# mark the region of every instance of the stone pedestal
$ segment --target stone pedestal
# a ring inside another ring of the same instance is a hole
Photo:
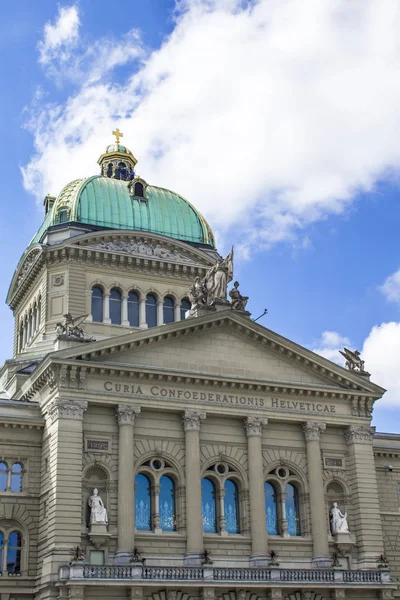
[[[355,543],[351,536],[350,532],[338,532],[333,535],[333,537],[334,541],[342,552],[345,554],[349,552],[351,550]]]
[[[92,544],[98,549],[106,544],[111,535],[108,531],[107,523],[92,523],[89,527],[89,538]]]

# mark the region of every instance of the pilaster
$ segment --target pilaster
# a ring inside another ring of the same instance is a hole
[[[244,419],[244,426],[247,437],[248,452],[250,505],[250,523],[252,546],[251,562],[253,566],[262,566],[266,563],[267,557],[267,540],[264,489],[264,483],[261,439],[263,426],[267,425],[268,421],[266,418],[254,417],[248,417]]]
[[[308,476],[311,512],[311,525],[313,541],[313,562],[315,566],[329,566],[330,562],[327,532],[322,463],[321,456],[320,441],[320,437],[326,428],[326,424],[316,421],[310,421],[303,424],[303,430],[306,442],[308,470]]]
[[[352,513],[353,519],[350,523],[350,530],[356,534],[359,564],[359,568],[376,568],[376,557],[383,552],[383,539],[375,466],[372,447],[374,428],[351,426],[345,430],[345,439],[348,445],[348,465],[353,508]]]
[[[121,404],[116,407],[116,417],[119,427],[118,479],[118,539],[117,562],[127,562],[129,557],[129,551],[134,545],[134,425],[136,417],[140,412],[140,407],[128,404]]]
[[[203,533],[202,514],[201,491],[200,448],[200,429],[201,421],[205,419],[206,415],[195,411],[185,411],[182,418],[185,435],[185,465],[186,487],[186,511],[187,533],[187,548],[185,560],[186,564],[200,564],[202,549],[203,551]]]

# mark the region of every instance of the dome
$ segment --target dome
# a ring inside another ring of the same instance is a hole
[[[143,180],[135,178],[130,182],[98,175],[87,178],[78,179],[66,185],[52,204],[41,227],[30,243],[40,242],[44,234],[50,227],[70,223],[77,223],[95,228],[151,232],[167,236],[178,240],[215,247],[214,237],[211,229],[204,217],[184,198],[178,194],[167,189],[146,184]]]
[[[106,154],[110,153],[114,153],[117,152],[132,155],[132,153],[127,147],[120,144],[112,144],[108,146],[107,147],[105,152]]]

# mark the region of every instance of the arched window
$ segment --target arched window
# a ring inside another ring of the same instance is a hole
[[[0,491],[6,491],[7,489],[7,476],[8,468],[7,463],[3,462],[0,462]],[[1,567],[1,562],[0,565]]]
[[[225,481],[224,490],[225,490],[224,501],[224,509],[226,524],[226,529],[228,533],[235,534],[239,533],[239,512],[238,489],[236,483],[229,479]]]
[[[41,297],[39,297],[38,304],[38,309],[37,322],[39,328],[41,321]]]
[[[22,321],[20,326],[19,333],[19,352],[21,352],[23,348],[23,333],[24,333],[23,329],[23,325]]]
[[[58,216],[58,223],[64,223],[68,221],[68,211],[67,209],[63,209],[59,211]]]
[[[9,534],[8,540],[7,551],[7,573],[19,573],[21,570],[21,560],[22,538],[21,533],[14,531]]]
[[[267,533],[270,535],[278,535],[278,522],[277,505],[277,501],[276,492],[274,486],[268,482],[264,483],[265,500],[266,522]]]
[[[185,298],[181,301],[181,310],[180,308],[181,316],[181,320],[184,320],[186,317],[186,312],[191,309],[191,304],[189,300]]]
[[[202,509],[203,531],[206,533],[217,533],[216,510],[216,498],[215,485],[211,480],[207,478],[203,478],[202,483]]]
[[[160,526],[163,531],[175,531],[176,527],[175,493],[175,487],[174,482],[170,477],[163,475],[160,479],[159,507],[160,519]]]
[[[135,525],[137,530],[150,531],[152,518],[151,509],[151,485],[147,476],[141,473],[136,475],[135,482]]]
[[[146,298],[146,322],[149,328],[157,326],[157,298],[152,294],[148,294]]]
[[[134,195],[137,197],[144,197],[144,187],[142,183],[141,182],[137,182],[134,187]]]
[[[171,323],[174,322],[174,302],[173,298],[169,297],[165,297],[164,299],[163,308],[163,320],[165,324]]]
[[[286,517],[288,525],[288,531],[291,536],[300,536],[300,521],[299,506],[298,491],[296,487],[290,483],[286,484],[285,492],[286,498],[285,502],[286,512]]]
[[[110,319],[112,324],[121,325],[121,294],[119,290],[113,287],[110,292]]]
[[[98,286],[92,287],[92,297],[91,308],[92,320],[96,322],[103,322],[103,289]]]
[[[139,297],[136,292],[131,291],[128,295],[128,318],[129,324],[133,327],[139,327]]]
[[[4,535],[0,530],[0,574],[2,573],[3,567],[3,560],[4,542]]]
[[[113,164],[111,163],[109,163],[107,169],[107,177],[110,178],[112,177],[113,173]]]
[[[12,465],[11,472],[11,482],[10,480],[11,487],[11,491],[14,492],[18,492],[22,491],[22,477],[23,469],[21,463],[16,462]]]

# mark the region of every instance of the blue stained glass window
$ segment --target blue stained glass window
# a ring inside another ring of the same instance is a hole
[[[93,321],[98,322],[103,322],[103,291],[100,287],[96,286],[92,288],[92,293],[91,312]]]
[[[160,480],[159,510],[160,514],[160,521],[161,529],[167,531],[174,531],[176,528],[175,501],[175,486],[173,481],[170,477],[163,475]]]
[[[121,292],[117,289],[113,288],[110,292],[110,319],[112,324],[121,324]]]
[[[202,481],[202,509],[203,531],[207,533],[217,533],[216,518],[216,500],[215,487],[212,481],[205,477]]]
[[[135,525],[137,530],[151,531],[151,486],[148,477],[141,473],[135,476]]]
[[[181,314],[181,320],[184,320],[186,315],[186,312],[191,309],[191,304],[189,300],[185,298],[181,302],[181,310],[180,308]]]
[[[22,465],[19,463],[15,463],[12,465],[11,474],[11,490],[14,492],[18,492],[22,491],[22,470],[23,472]]]
[[[174,322],[174,302],[173,298],[169,297],[165,297],[167,298],[164,298],[163,309],[163,319],[165,324]]]
[[[274,488],[272,484],[268,482],[264,482],[265,501],[266,519],[266,523],[267,533],[270,535],[278,535],[278,517],[277,512],[276,493]]]
[[[239,533],[239,522],[238,489],[236,483],[231,480],[226,480],[224,487],[225,491],[224,502],[224,509],[226,525],[226,530],[230,533],[235,534]]]
[[[22,538],[19,532],[14,531],[9,534],[8,542],[7,555],[7,573],[16,573],[20,572],[21,568],[21,554]]]
[[[300,520],[299,509],[298,492],[296,487],[289,483],[286,486],[286,498],[285,502],[286,510],[286,517],[288,525],[288,531],[291,536],[300,536]]]
[[[128,295],[128,318],[129,324],[133,327],[139,327],[139,297],[135,292],[131,291]]]
[[[4,462],[0,462],[0,491],[6,491],[7,487],[7,464]],[[1,562],[0,564],[0,569],[1,567]]]
[[[152,294],[148,294],[146,298],[146,322],[149,328],[157,326],[157,301],[156,297]]]

